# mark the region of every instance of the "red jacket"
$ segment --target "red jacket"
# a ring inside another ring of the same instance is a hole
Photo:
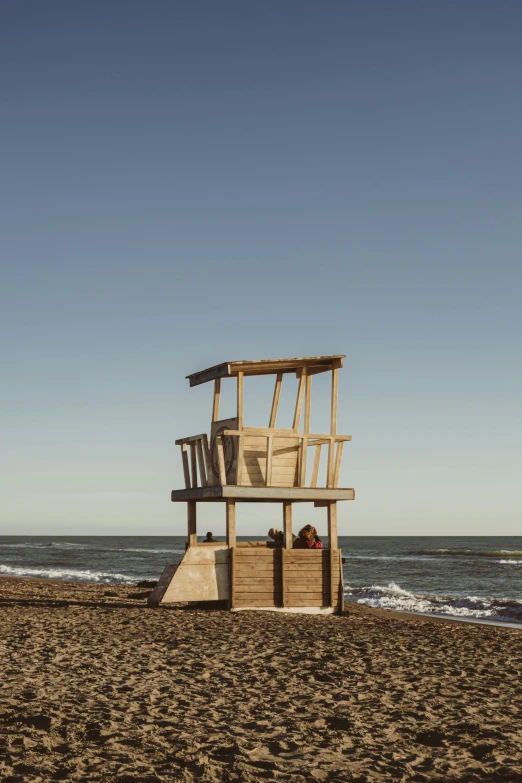
[[[308,548],[313,549],[321,549],[323,545],[321,541],[311,540],[307,540],[303,538],[297,538],[293,543],[293,549],[306,549]]]

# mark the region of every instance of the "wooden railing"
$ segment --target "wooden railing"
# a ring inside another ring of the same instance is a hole
[[[307,457],[308,447],[314,447],[315,451],[311,479],[309,487],[316,488],[321,457],[322,445],[328,445],[328,457],[326,481],[326,488],[334,488],[338,486],[344,443],[353,439],[348,435],[317,434],[313,433],[304,434],[293,431],[271,428],[249,428],[238,430],[227,429],[223,431],[222,435],[216,438],[219,465],[220,483],[225,486],[227,482],[224,457],[223,440],[224,436],[238,437],[237,485],[241,484],[241,466],[243,461],[244,443],[244,436],[266,437],[267,441],[266,462],[266,473],[265,486],[271,486],[273,450],[273,438],[298,441],[299,454],[298,467],[298,487],[306,487]]]
[[[207,434],[201,434],[184,438],[175,441],[176,444],[181,446],[182,457],[185,485],[187,489],[198,487],[198,466],[199,470],[200,486],[204,487],[213,485],[213,476],[210,451]],[[189,449],[190,451],[190,464],[189,461]]]

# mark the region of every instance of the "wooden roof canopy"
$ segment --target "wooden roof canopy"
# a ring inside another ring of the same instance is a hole
[[[311,375],[342,367],[345,355],[336,355],[332,356],[324,356],[248,361],[243,360],[223,363],[187,376],[191,387],[205,383],[216,379],[236,376],[241,371],[245,376],[295,372],[297,375],[302,368],[307,367],[307,375]]]

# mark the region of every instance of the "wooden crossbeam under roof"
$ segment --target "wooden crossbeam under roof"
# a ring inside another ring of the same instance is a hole
[[[311,375],[342,367],[345,355],[337,355],[333,356],[326,356],[260,360],[254,361],[238,361],[223,363],[185,377],[189,379],[191,387],[220,378],[233,377],[242,372],[245,376],[297,372],[304,367],[308,368],[306,374]]]

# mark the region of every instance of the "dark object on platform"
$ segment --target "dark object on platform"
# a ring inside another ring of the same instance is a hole
[[[156,587],[158,583],[156,579],[156,581],[148,580],[143,580],[141,581],[136,583],[136,587],[141,588],[152,588]]]

